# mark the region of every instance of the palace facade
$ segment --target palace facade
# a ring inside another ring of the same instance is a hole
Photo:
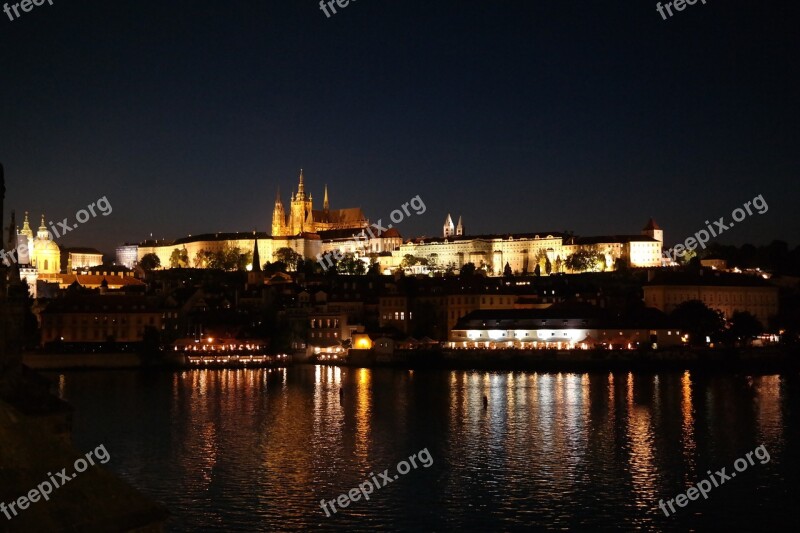
[[[662,267],[663,232],[652,219],[638,235],[620,235],[583,238],[555,232],[483,235],[466,235],[462,216],[455,225],[451,215],[447,215],[443,228],[443,236],[438,238],[421,238],[404,241],[395,228],[378,235],[372,232],[367,218],[361,208],[331,209],[326,185],[322,209],[314,209],[312,194],[306,192],[304,174],[301,169],[297,190],[290,195],[288,213],[278,193],[273,208],[271,222],[271,235],[264,233],[226,233],[202,235],[166,242],[143,242],[135,252],[139,261],[146,254],[155,253],[164,267],[169,267],[172,254],[175,250],[184,251],[190,267],[203,266],[195,260],[200,252],[239,248],[242,252],[253,251],[256,241],[262,261],[274,261],[275,253],[282,248],[289,248],[309,260],[320,261],[328,252],[354,253],[366,261],[379,261],[383,271],[399,268],[406,256],[424,259],[430,267],[459,269],[469,262],[493,275],[502,275],[507,264],[514,274],[533,273],[538,268],[541,275],[568,272],[566,261],[570,255],[585,249],[601,259],[602,270],[613,270],[620,260],[632,267]],[[129,245],[118,251],[118,261],[130,262],[133,251]]]

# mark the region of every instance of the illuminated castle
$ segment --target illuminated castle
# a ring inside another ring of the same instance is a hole
[[[330,210],[327,186],[325,187],[323,205],[323,210],[313,210],[313,196],[305,193],[304,175],[301,168],[297,193],[290,196],[290,209],[288,215],[285,211],[279,191],[275,202],[272,219],[272,237],[285,237],[296,236],[306,233],[316,233],[332,230],[360,230],[368,227],[369,223],[361,208],[350,208],[334,210]]]

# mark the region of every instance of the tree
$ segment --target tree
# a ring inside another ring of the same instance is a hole
[[[541,275],[541,268],[539,263],[537,263],[534,269],[534,275],[538,277],[542,276]]]
[[[600,271],[601,265],[605,267],[605,257],[595,249],[591,247],[582,248],[567,257],[565,264],[568,269],[573,272]]]
[[[468,262],[463,265],[460,270],[460,275],[464,277],[470,277],[474,275],[476,271],[476,265],[472,262]]]
[[[363,275],[366,271],[366,266],[364,262],[357,258],[350,252],[346,252],[337,265],[337,271],[342,274],[353,275]]]
[[[509,277],[513,277],[513,272],[511,268],[509,263],[507,262],[504,268],[503,272],[503,276],[508,278]]]
[[[439,270],[438,258],[438,254],[437,253],[433,253],[428,256],[427,261],[427,265],[429,266],[430,270]]]
[[[239,253],[236,265],[236,270],[242,271],[246,270],[248,265],[252,265],[251,264],[253,260],[253,256],[252,252],[248,251],[249,252]]]
[[[140,266],[146,271],[151,271],[156,269],[160,267],[161,263],[160,259],[157,254],[153,253],[149,253],[144,255],[139,263]]]
[[[688,265],[691,261],[697,257],[697,252],[694,250],[685,250],[683,254],[677,257],[677,262],[683,265]]]
[[[200,250],[196,255],[194,262],[196,268],[216,268],[216,256],[213,252],[206,250]]]
[[[545,271],[548,276],[552,273],[552,265],[549,258],[545,256]]]
[[[189,266],[188,251],[184,246],[181,250],[176,248],[171,254],[170,259],[170,268],[186,268]]]
[[[267,274],[273,274],[279,272],[287,273],[286,264],[280,261],[275,262],[268,262],[264,265],[262,270]]]
[[[417,264],[417,258],[411,254],[405,254],[401,262],[401,267],[405,268],[409,268]]]
[[[748,312],[738,311],[733,313],[730,322],[730,332],[733,337],[747,346],[754,337],[762,333],[764,330],[763,326],[757,318]]]
[[[680,329],[689,333],[691,343],[697,345],[703,345],[707,337],[717,336],[724,329],[725,323],[724,318],[721,312],[709,308],[699,300],[691,300],[679,304],[672,312],[670,316]]]
[[[410,254],[406,254],[401,262],[401,268],[408,268],[412,267],[416,265],[428,265],[428,259],[424,258],[419,258],[414,256]]]
[[[276,262],[280,262],[284,264],[287,268],[291,269],[295,269],[298,263],[298,259],[302,259],[302,256],[291,248],[287,247],[283,247],[276,250],[273,254]]]

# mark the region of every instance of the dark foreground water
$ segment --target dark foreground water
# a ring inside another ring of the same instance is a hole
[[[800,419],[800,375],[760,376],[675,373],[643,374],[549,374],[514,372],[414,371],[299,367],[282,371],[246,370],[187,371],[178,373],[90,372],[51,374],[61,396],[76,406],[74,442],[82,452],[104,444],[112,457],[107,467],[168,507],[174,516],[168,526],[175,531],[345,530],[498,531],[547,529],[574,530],[758,530],[797,527]],[[659,508],[659,499],[670,499],[724,467],[730,476],[736,461],[763,444],[770,457],[769,463],[751,455],[754,464],[702,497],[667,518]],[[320,507],[320,499],[332,500],[388,468],[392,482],[328,518]],[[397,463],[426,448],[433,462],[398,476]]]

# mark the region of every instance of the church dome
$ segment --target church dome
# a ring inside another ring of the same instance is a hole
[[[38,252],[44,253],[47,252],[60,252],[60,247],[53,241],[48,239],[46,240],[42,240],[37,238],[34,242],[34,249]]]

